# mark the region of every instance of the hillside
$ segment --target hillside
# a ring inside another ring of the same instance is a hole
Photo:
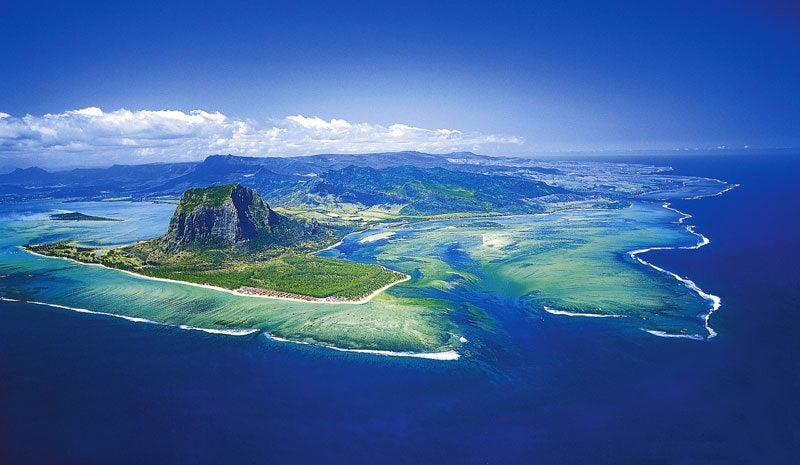
[[[99,200],[128,198],[132,200],[173,199],[190,189],[238,183],[254,189],[261,195],[284,206],[310,195],[316,195],[314,189],[323,189],[326,184],[341,189],[359,188],[358,183],[348,181],[344,175],[351,172],[366,177],[373,177],[375,172],[387,182],[376,193],[391,195],[393,190],[410,179],[426,184],[430,181],[443,181],[438,190],[451,190],[452,186],[464,186],[475,181],[480,185],[492,184],[496,177],[485,173],[485,166],[492,165],[492,172],[501,173],[509,167],[498,166],[503,160],[467,153],[457,153],[438,155],[415,152],[395,152],[351,155],[317,155],[297,157],[248,157],[225,155],[213,155],[200,162],[135,165],[115,165],[108,168],[92,168],[50,172],[37,168],[33,168],[0,175],[0,195],[17,200],[21,198],[68,198],[86,200]],[[431,196],[409,192],[404,193],[403,203],[425,204]],[[468,205],[471,211],[486,211],[478,202]],[[400,176],[395,182],[391,182],[391,176]],[[502,205],[491,204],[492,210]],[[336,197],[334,201],[347,201]]]
[[[529,213],[541,211],[541,207],[530,200],[550,194],[566,192],[562,189],[525,178],[457,171],[436,167],[423,169],[411,166],[403,166],[380,169],[357,166],[351,166],[329,172],[309,182],[305,188],[308,193],[323,196],[331,195],[340,201],[370,206],[385,204],[402,205],[399,215],[434,215],[455,212],[484,213]]]

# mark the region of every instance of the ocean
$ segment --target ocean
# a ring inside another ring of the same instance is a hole
[[[660,337],[620,327],[613,319],[550,317],[508,308],[503,327],[514,346],[474,347],[483,356],[444,361],[357,354],[273,341],[261,335],[225,336],[17,302],[0,301],[0,463],[87,464],[351,463],[566,464],[792,464],[800,453],[800,339],[795,334],[800,324],[800,249],[797,240],[800,223],[800,156],[750,154],[620,159],[673,166],[676,173],[717,178],[742,185],[722,196],[673,203],[711,243],[698,250],[649,251],[646,260],[686,277],[722,299],[722,308],[711,317],[717,337],[701,341]]]

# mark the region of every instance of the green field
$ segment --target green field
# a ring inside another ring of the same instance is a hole
[[[133,272],[147,276],[214,286],[233,290],[245,287],[294,294],[300,297],[348,301],[362,299],[378,289],[405,278],[403,274],[378,265],[345,261],[289,252],[261,261],[230,260],[223,251],[182,252],[161,263],[148,263],[134,253],[132,247],[113,249],[108,251],[80,246],[66,242],[52,244],[26,246],[27,250],[44,255],[71,259],[82,262],[100,264],[109,267]]]

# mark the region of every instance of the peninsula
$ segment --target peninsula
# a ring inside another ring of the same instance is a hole
[[[119,219],[88,215],[78,212],[66,212],[62,213],[50,214],[50,220],[63,221],[123,221]]]
[[[189,189],[182,195],[164,236],[123,247],[107,250],[82,246],[69,242],[23,246],[29,251],[43,255],[66,258],[86,263],[98,264],[150,277],[216,287],[250,295],[311,301],[348,302],[362,302],[395,283],[408,279],[407,275],[376,264],[358,263],[315,256],[314,252],[334,244],[350,230],[344,227],[325,225],[314,219],[309,220],[275,212],[255,190],[236,184]]]

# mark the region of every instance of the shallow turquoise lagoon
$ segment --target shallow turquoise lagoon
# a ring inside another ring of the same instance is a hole
[[[709,333],[704,321],[711,303],[673,276],[637,262],[627,252],[654,247],[692,247],[702,239],[678,222],[682,215],[657,203],[639,202],[620,210],[573,210],[549,214],[385,224],[346,237],[342,244],[321,254],[351,260],[380,263],[411,275],[412,281],[395,286],[364,305],[306,303],[242,296],[189,285],[144,279],[114,270],[32,255],[18,245],[70,239],[91,246],[112,247],[163,234],[175,205],[137,202],[93,202],[71,203],[44,201],[0,206],[0,297],[140,318],[166,324],[228,330],[241,335],[252,329],[293,340],[348,348],[440,353],[456,349],[461,355],[478,356],[483,347],[505,337],[511,312],[541,318],[573,318],[576,322],[603,316],[605,324],[624,330],[651,330],[663,335],[706,337]],[[69,222],[49,220],[49,214],[60,211],[73,211],[125,220],[120,222]]]

